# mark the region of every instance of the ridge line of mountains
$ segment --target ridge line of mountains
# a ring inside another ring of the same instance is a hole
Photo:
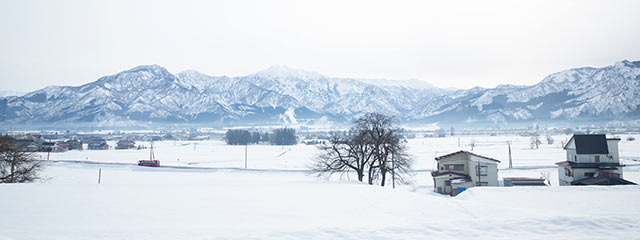
[[[477,87],[465,90],[438,88],[417,80],[394,81],[348,78],[335,78],[316,73],[276,65],[248,76],[234,77],[213,77],[191,70],[173,74],[158,65],[139,66],[80,86],[51,86],[19,96],[0,97],[0,122],[19,125],[56,124],[91,124],[103,126],[118,126],[185,123],[190,124],[204,124],[215,127],[242,125],[296,124],[327,126],[345,124],[364,113],[376,111],[394,116],[404,124],[413,125],[445,124],[456,125],[501,126],[539,122],[575,123],[636,121],[640,115],[640,61],[625,60],[603,68],[582,67],[551,74],[535,85],[527,86],[503,85],[487,89]]]

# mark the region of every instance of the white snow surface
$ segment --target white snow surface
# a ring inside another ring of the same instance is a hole
[[[166,168],[135,167],[136,160],[148,158],[149,150],[72,151],[52,154],[43,175],[47,179],[37,184],[0,184],[0,239],[438,239],[633,239],[640,235],[640,186],[586,187],[557,187],[557,169],[552,163],[564,160],[565,153],[558,145],[568,136],[554,136],[555,144],[544,144],[537,150],[529,149],[527,137],[507,136],[488,136],[460,137],[460,148],[456,136],[445,138],[409,139],[409,152],[416,157],[415,171],[410,183],[396,188],[372,186],[344,178],[319,178],[307,172],[306,168],[316,152],[314,146],[300,145],[283,147],[260,145],[248,146],[248,169],[244,169],[244,146],[228,146],[219,141],[185,142],[164,141],[154,143],[156,156]],[[551,173],[552,187],[473,187],[454,198],[433,193],[433,181],[428,171],[433,167],[433,157],[462,149],[470,150],[468,144],[473,139],[477,143],[473,152],[501,160],[499,178],[506,176],[540,177],[543,172]],[[640,166],[635,163],[640,157],[640,141],[626,141],[626,136],[621,136],[620,154],[625,164],[625,179],[640,183]],[[508,169],[507,141],[511,141],[515,169]],[[101,184],[97,184],[99,168],[102,172]],[[62,160],[83,160],[78,162]]]

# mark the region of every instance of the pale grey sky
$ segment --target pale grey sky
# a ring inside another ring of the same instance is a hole
[[[336,77],[352,77],[423,80],[440,87],[470,88],[474,86],[491,87],[501,84],[535,84],[548,74],[570,68],[585,66],[606,66],[625,59],[640,60],[640,1],[560,1],[556,0],[506,1],[240,1],[66,1],[0,0],[0,90],[32,91],[50,85],[80,85],[139,65],[158,64],[175,73],[191,68],[210,75],[239,76],[249,74],[277,64],[313,71]]]

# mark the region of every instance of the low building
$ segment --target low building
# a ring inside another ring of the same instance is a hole
[[[50,152],[54,151],[56,143],[54,142],[41,142],[38,147],[38,151],[41,152]]]
[[[74,139],[70,139],[70,140],[65,141],[67,148],[67,150],[83,150],[82,142],[81,142],[78,140]]]
[[[39,150],[39,145],[35,138],[16,138],[14,142],[13,141],[14,146],[24,149],[26,151],[35,152]]]
[[[434,180],[434,191],[443,194],[455,195],[469,188],[477,186],[498,186],[498,173],[497,165],[501,161],[491,158],[482,156],[466,151],[459,151],[453,153],[437,157],[437,170],[431,172]]]
[[[618,148],[619,138],[608,138],[603,134],[575,134],[563,147],[566,152],[566,161],[555,163],[558,167],[559,181],[559,185],[563,186],[570,185],[608,185],[635,184],[623,179],[623,169],[624,165],[620,163]]]
[[[505,187],[514,186],[547,186],[545,183],[546,179],[542,178],[538,178],[518,177],[504,177],[503,180],[503,184]]]
[[[86,147],[90,150],[105,150],[109,149],[109,146],[104,139],[100,138],[92,138],[88,143],[88,147]]]
[[[135,148],[135,142],[130,140],[126,140],[122,139],[124,140],[119,140],[115,148],[118,149],[131,149]]]

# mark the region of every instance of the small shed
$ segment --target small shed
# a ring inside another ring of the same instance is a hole
[[[518,177],[507,177],[503,178],[504,187],[517,186],[547,186],[545,182],[547,180],[543,178],[538,178]]]

